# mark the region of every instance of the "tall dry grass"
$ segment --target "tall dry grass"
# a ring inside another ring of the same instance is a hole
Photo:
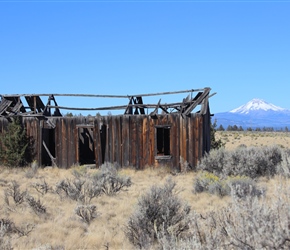
[[[133,169],[123,169],[119,171],[121,175],[130,176],[133,184],[126,190],[112,196],[103,195],[96,198],[92,199],[91,204],[95,205],[97,209],[97,216],[89,225],[82,221],[74,212],[78,202],[65,198],[61,198],[53,191],[58,181],[65,178],[72,179],[73,177],[72,173],[74,169],[67,170],[52,168],[38,169],[33,176],[26,173],[32,169],[13,169],[1,168],[0,179],[0,212],[2,218],[9,218],[18,227],[25,228],[28,224],[34,229],[26,236],[13,235],[9,236],[10,243],[13,249],[43,249],[51,247],[53,249],[134,249],[125,236],[124,231],[128,219],[136,208],[139,197],[149,190],[152,185],[159,185],[165,182],[168,176],[171,176],[176,183],[177,190],[181,199],[185,201],[190,205],[192,210],[199,212],[205,212],[222,206],[227,203],[227,198],[222,199],[208,194],[198,194],[194,195],[192,192],[192,184],[195,174],[191,172],[184,174],[172,175],[167,167],[162,167],[157,169],[152,168],[148,168],[143,171],[137,171]],[[15,205],[12,201],[7,205],[4,200],[5,197],[4,192],[13,181],[17,182],[21,191],[26,191],[37,200],[39,199],[47,211],[45,214],[37,214],[26,204]],[[37,191],[32,185],[36,183],[41,183],[45,181],[51,189],[49,192],[43,195]],[[91,173],[98,170],[90,170]]]
[[[234,150],[241,145],[246,145],[247,147],[254,146],[260,147],[262,146],[277,145],[281,145],[282,147],[289,148],[290,146],[290,133],[288,132],[269,132],[249,131],[218,131],[215,133],[216,139],[221,139],[225,144],[225,148],[228,150]]]
[[[143,195],[148,192],[153,185],[161,185],[165,183],[166,179],[170,176],[176,184],[176,189],[179,197],[189,205],[194,213],[203,215],[211,211],[219,211],[230,203],[231,197],[226,196],[222,198],[218,196],[207,193],[193,193],[193,181],[198,173],[190,172],[177,174],[172,172],[166,167],[153,168],[149,167],[141,171],[137,171],[131,168],[121,169],[119,175],[130,176],[132,185],[125,190],[110,196],[102,195],[92,199],[90,203],[96,206],[97,216],[92,220],[90,224],[86,223],[78,216],[74,212],[79,202],[66,198],[62,198],[55,192],[56,184],[61,180],[75,178],[74,171],[82,172],[84,167],[76,167],[67,170],[55,168],[34,169],[28,168],[9,169],[2,167],[0,169],[0,219],[10,219],[18,229],[21,229],[27,235],[11,234],[5,236],[5,240],[8,241],[13,249],[106,249],[135,249],[126,237],[124,232],[129,218],[136,209],[139,198]],[[29,206],[25,202],[21,204],[17,205],[10,199],[9,206],[5,200],[5,191],[13,181],[17,182],[21,191],[26,191],[43,205],[46,209],[46,213],[41,214],[37,213]],[[265,178],[263,177],[258,180],[263,186],[267,187],[267,198],[271,203],[271,197],[276,194],[272,191],[281,183],[281,179],[277,177],[271,178]],[[42,194],[33,187],[36,183],[42,183],[45,181],[50,189],[46,194]],[[93,174],[99,170],[96,169],[87,169],[88,173]],[[285,180],[284,185],[289,186],[289,180]]]

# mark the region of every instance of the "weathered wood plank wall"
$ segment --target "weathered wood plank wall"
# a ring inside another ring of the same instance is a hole
[[[210,147],[210,118],[209,111],[204,115],[194,113],[184,117],[176,113],[172,114],[158,115],[154,118],[146,115],[130,115],[108,116],[92,117],[89,119],[85,117],[52,117],[48,119],[53,122],[54,126],[53,130],[49,135],[55,137],[50,139],[56,143],[51,143],[51,151],[55,153],[56,165],[63,168],[69,168],[80,161],[80,143],[85,143],[81,139],[79,132],[82,127],[90,126],[89,131],[92,131],[92,135],[93,145],[87,145],[92,147],[94,160],[93,164],[99,166],[104,162],[115,162],[124,167],[131,166],[141,170],[147,166],[157,166],[161,164],[166,164],[174,168],[180,169],[180,161],[181,157],[192,166],[195,166],[204,153],[209,151]],[[35,159],[41,164],[48,164],[43,159],[44,149],[42,144],[43,136],[43,128],[47,125],[46,120],[39,120],[36,118],[28,117],[23,119],[27,130],[27,134],[34,139],[35,151],[36,152]],[[157,150],[156,126],[168,126],[170,129],[170,154],[166,157],[156,158]],[[0,119],[0,133],[7,124],[6,119]]]

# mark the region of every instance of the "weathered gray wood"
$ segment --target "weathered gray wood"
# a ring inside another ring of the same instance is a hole
[[[22,102],[20,101],[19,100],[11,110],[9,115],[7,116],[12,116],[18,113],[23,106]]]
[[[38,96],[52,96],[50,95],[57,96],[62,96],[81,97],[90,97],[109,98],[124,98],[142,96],[147,96],[166,95],[175,94],[192,92],[203,91],[205,90],[203,89],[189,89],[191,90],[186,90],[167,92],[151,93],[147,94],[143,94],[123,95],[108,95],[88,94],[46,94],[48,93],[42,94],[4,94],[0,95],[0,96],[7,97],[13,97]]]
[[[55,154],[55,164],[60,167],[68,168],[82,159],[93,160],[99,167],[105,160],[112,163],[116,162],[121,166],[131,166],[142,169],[147,165],[151,166],[165,164],[178,168],[181,155],[189,163],[194,166],[203,154],[209,150],[210,138],[210,114],[208,101],[210,88],[206,88],[198,92],[193,99],[191,93],[181,102],[161,104],[161,99],[157,104],[144,104],[142,97],[152,95],[150,94],[144,95],[124,96],[130,100],[129,105],[93,108],[74,108],[57,106],[54,95],[49,95],[49,101],[44,108],[39,101],[40,97],[36,95],[27,95],[29,107],[21,107],[17,115],[21,115],[24,123],[27,128],[27,133],[35,139],[38,161],[42,162],[42,150],[46,150],[42,144],[45,140],[49,150]],[[58,112],[60,108],[75,110],[104,110],[125,109],[125,115],[111,116],[81,117],[55,117],[50,112],[52,107]],[[166,142],[168,147],[165,155],[157,155],[157,139],[156,128],[168,126],[170,131],[166,130]],[[42,128],[51,128],[55,127],[54,139],[56,143],[52,149],[49,141],[41,138]],[[10,102],[9,111],[14,108],[18,110],[17,103],[20,96],[7,97]],[[84,147],[87,143],[78,133],[84,131],[83,135],[88,139],[88,148]],[[149,115],[145,115],[145,107],[155,110]],[[184,91],[157,93],[153,95],[179,93]],[[199,112],[191,113],[197,105],[201,105]],[[46,159],[50,162],[49,157],[44,151]],[[158,114],[158,109],[162,110],[162,114]],[[4,116],[8,115],[4,108]],[[49,116],[48,125],[46,122]],[[4,127],[0,123],[0,128]],[[0,105],[4,106],[3,101]],[[42,126],[38,125],[41,121]],[[79,144],[82,147],[80,151]]]
[[[206,96],[208,96],[210,89],[208,88],[206,88],[204,92],[200,95],[198,99],[191,104],[183,113],[184,115],[188,115],[197,105],[201,104],[201,103]]]
[[[13,101],[9,100],[6,99],[4,97],[0,103],[0,115],[2,115],[11,104],[12,102]]]
[[[131,97],[127,106],[125,109],[124,115],[125,114],[133,114],[133,112],[132,109],[133,111],[132,104],[133,97]]]
[[[150,115],[152,117],[156,116],[158,112],[158,109],[160,105],[161,100],[160,98],[157,105],[155,105],[155,107],[154,111],[151,112]]]
[[[166,113],[169,113],[167,109],[173,109],[169,112],[172,113],[174,109],[182,114],[187,115],[198,105],[202,103],[204,97],[206,97],[209,92],[210,88],[206,88],[193,90],[195,89],[188,90],[169,92],[163,92],[157,93],[120,96],[121,95],[102,95],[80,94],[28,94],[2,95],[2,99],[6,98],[12,101],[12,106],[16,108],[17,102],[21,102],[20,96],[25,98],[29,106],[27,107],[22,106],[16,110],[16,114],[10,114],[13,115],[23,115],[24,112],[28,116],[36,116],[34,115],[43,116],[62,116],[59,109],[68,110],[99,111],[106,110],[120,110],[125,109],[125,114],[133,114],[133,109],[135,109],[134,114],[138,114],[145,115],[145,108],[155,109],[151,115],[156,115],[159,108]],[[111,97],[120,98],[129,98],[129,105],[122,105],[114,106],[89,108],[83,107],[75,107],[59,106],[55,100],[55,96],[95,97],[106,98],[106,97],[111,98]],[[151,96],[173,94],[184,93],[191,92],[182,102],[166,103],[162,104],[160,100],[157,105],[155,104],[144,104],[142,98],[145,96]],[[45,107],[39,96],[49,96],[48,101]],[[195,98],[193,99],[190,97],[194,91],[199,91]],[[6,115],[5,111],[8,109],[2,107],[1,112]],[[54,112],[52,115],[51,110],[52,108],[56,110]],[[27,109],[31,110],[29,113]],[[55,103],[53,105],[51,101]],[[206,110],[206,106],[204,109]]]
[[[104,110],[115,110],[128,109],[128,107],[137,108],[141,109],[142,108],[156,108],[158,104],[157,105],[155,104],[129,104],[127,105],[112,106],[93,108],[85,108],[69,107],[63,106],[47,105],[48,108],[54,108],[70,110],[82,110],[86,111],[99,110],[99,111]],[[184,103],[178,102],[174,103],[159,104],[160,105],[165,106],[169,108],[179,108],[180,106],[183,107]]]

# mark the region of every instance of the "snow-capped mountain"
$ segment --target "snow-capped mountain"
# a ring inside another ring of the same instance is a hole
[[[267,111],[282,111],[286,110],[286,109],[276,106],[263,100],[254,98],[256,99],[253,99],[244,105],[230,111],[232,113],[248,114],[249,113],[252,111],[262,111],[260,110]]]
[[[263,100],[256,98],[241,106],[228,112],[215,113],[213,119],[217,121],[217,126],[222,125],[226,129],[229,125],[234,126],[234,125],[241,126],[245,129],[249,127],[254,128],[260,127],[258,128],[268,127],[276,129],[283,129],[286,127],[290,128],[290,110],[283,108],[267,102]]]

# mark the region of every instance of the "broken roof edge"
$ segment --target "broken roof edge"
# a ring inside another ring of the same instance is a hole
[[[176,94],[193,92],[204,91],[207,89],[212,90],[208,87],[204,87],[206,88],[197,89],[193,89],[177,91],[164,92],[154,93],[127,95],[107,95],[87,94],[42,94],[0,94],[1,97],[20,97],[41,96],[62,96],[81,97],[86,97],[113,98],[124,98],[142,96],[154,96],[163,95]]]
[[[153,109],[155,110],[149,114],[158,114],[158,109],[160,109],[166,113],[179,113],[184,115],[188,115],[199,105],[201,105],[201,110],[197,112],[200,112],[205,115],[206,111],[204,107],[208,105],[208,99],[217,93],[210,94],[211,88],[207,87],[202,89],[194,89],[170,92],[164,92],[148,94],[143,94],[131,96],[109,95],[97,95],[75,94],[31,94],[1,95],[0,108],[0,116],[31,116],[38,117],[42,116],[46,117],[55,116],[62,116],[59,110],[76,110],[89,111],[120,110],[125,109],[125,114],[140,114],[138,115],[145,114],[145,109],[147,109],[147,116],[148,114],[148,109]],[[54,95],[57,96],[90,97],[125,97],[129,99],[129,103],[126,105],[102,107],[87,108],[59,106],[56,102]],[[141,97],[148,96],[167,95],[172,94],[189,93],[198,92],[195,97],[189,94],[182,102],[166,103],[160,103],[161,99],[159,100],[158,104],[144,104]],[[40,97],[41,96],[48,96],[48,101],[46,105],[44,105]],[[24,96],[29,106],[25,108],[20,98]],[[7,99],[14,101],[7,108],[4,104]],[[51,109],[55,110],[54,114],[52,114]],[[54,105],[50,103],[53,101]]]

